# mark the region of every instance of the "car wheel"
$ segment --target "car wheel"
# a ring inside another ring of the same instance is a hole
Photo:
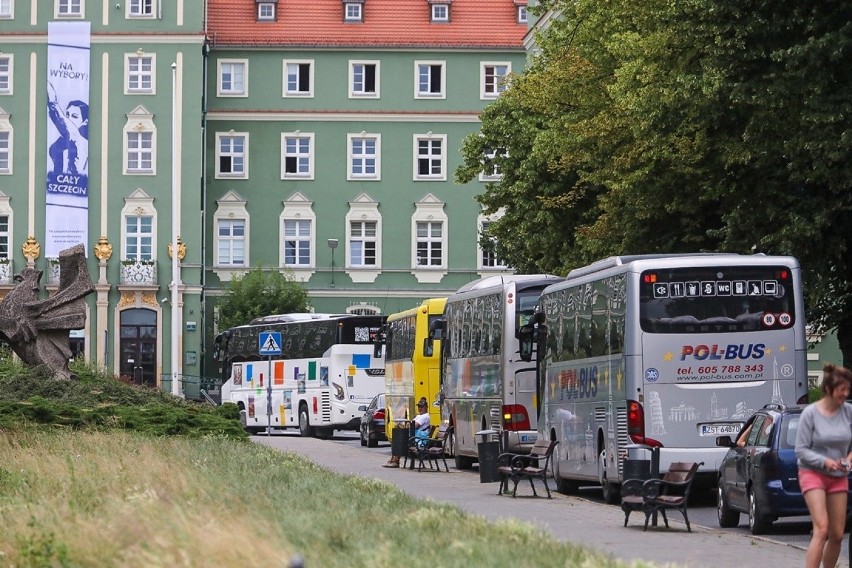
[[[378,447],[377,433],[373,432],[368,427],[366,438],[367,440],[366,445],[371,448]]]
[[[771,522],[766,517],[762,515],[753,490],[750,489],[748,493],[749,513],[749,526],[750,530],[753,535],[758,535],[766,533],[771,526]]]
[[[722,481],[720,479],[717,494],[717,516],[719,526],[723,528],[732,528],[738,526],[739,522],[740,513],[729,508],[722,485]]]
[[[366,435],[366,428],[363,426],[361,426],[360,431],[360,440],[361,446],[368,446],[368,441]]]
[[[314,437],[314,430],[310,423],[310,419],[305,405],[301,405],[299,411],[299,423],[300,435],[303,437]]]

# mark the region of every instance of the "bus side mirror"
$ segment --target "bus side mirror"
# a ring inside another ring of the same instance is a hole
[[[383,352],[383,348],[386,344],[386,328],[383,326],[375,336],[374,348],[373,357],[379,359],[377,358],[382,358]]]
[[[434,340],[430,337],[426,337],[428,338],[424,338],[423,353],[423,357],[429,357],[433,356],[434,352]]]
[[[532,325],[528,324],[520,328],[518,333],[520,358],[526,362],[530,362],[532,358],[535,331]]]
[[[443,338],[443,331],[445,327],[445,322],[443,318],[440,318],[435,320],[430,324],[428,337],[424,339],[423,355],[430,358],[434,353],[434,340]]]

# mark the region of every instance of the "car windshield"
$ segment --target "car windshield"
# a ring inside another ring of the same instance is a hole
[[[796,435],[798,424],[800,417],[799,413],[787,416],[782,419],[782,429],[780,439],[780,444],[781,448],[790,449],[795,448]]]

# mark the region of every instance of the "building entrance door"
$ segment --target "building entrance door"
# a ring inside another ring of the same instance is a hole
[[[157,366],[157,316],[155,311],[147,309],[137,308],[122,311],[120,317],[120,362],[119,369],[120,375],[130,380],[135,384],[153,387],[157,386],[156,370]]]

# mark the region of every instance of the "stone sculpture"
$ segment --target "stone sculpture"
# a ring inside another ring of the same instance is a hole
[[[31,366],[44,366],[58,378],[76,379],[68,366],[72,354],[69,339],[70,330],[84,328],[86,319],[86,305],[83,298],[95,290],[86,263],[85,250],[82,243],[60,252],[59,256],[60,282],[57,292],[45,300],[38,297],[42,271],[27,267],[13,277],[18,283],[0,303],[0,333],[23,362]]]

